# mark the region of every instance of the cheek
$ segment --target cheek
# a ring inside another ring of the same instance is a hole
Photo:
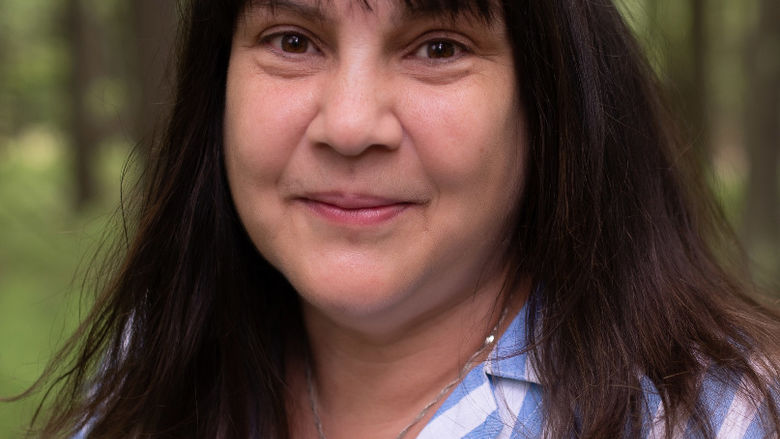
[[[410,120],[414,124],[410,131],[419,156],[431,179],[435,180],[441,190],[455,190],[473,192],[477,196],[488,196],[493,193],[478,194],[485,191],[509,192],[507,182],[519,180],[522,174],[523,154],[525,147],[517,98],[513,96],[511,82],[507,81],[502,85],[498,80],[498,85],[488,86],[482,84],[450,90],[446,89],[406,96],[406,103],[412,110]]]
[[[284,223],[284,201],[280,197],[277,184],[288,169],[297,146],[301,140],[310,116],[310,95],[306,89],[300,88],[283,87],[273,80],[258,74],[251,69],[242,69],[239,65],[229,67],[226,94],[224,129],[225,164],[230,190],[237,211],[246,230],[260,252],[266,255],[270,254],[267,247],[274,241],[274,235],[281,232],[279,225]]]
[[[276,181],[283,171],[296,147],[300,143],[307,124],[311,117],[311,94],[306,87],[291,87],[247,69],[231,66],[228,72],[224,129],[226,160],[231,186],[238,183],[233,179],[244,178],[256,184]]]

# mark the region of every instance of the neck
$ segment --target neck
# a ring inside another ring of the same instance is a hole
[[[489,285],[455,303],[419,315],[383,332],[365,332],[341,325],[311,307],[304,307],[304,319],[310,340],[312,380],[316,387],[316,403],[328,439],[355,437],[395,438],[447,384],[460,377],[468,360],[481,361],[489,352],[489,348],[472,358],[484,344],[485,338],[496,326],[505,307],[507,316],[495,330],[500,334],[524,303],[528,292],[528,285],[523,285],[506,300],[500,296],[501,284]],[[299,401],[309,401],[305,384],[305,369],[294,372],[294,389]],[[409,432],[408,437],[415,437],[445,398],[441,398]],[[295,411],[295,419],[306,422],[312,418],[308,404],[301,403]],[[315,431],[305,437],[317,437]]]

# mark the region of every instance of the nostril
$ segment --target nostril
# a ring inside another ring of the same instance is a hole
[[[355,105],[351,106],[332,106],[324,108],[315,116],[307,129],[307,138],[311,144],[322,144],[327,145],[340,154],[347,156],[358,156],[370,149],[387,149],[392,150],[399,147],[403,136],[401,122],[389,108],[373,105]]]

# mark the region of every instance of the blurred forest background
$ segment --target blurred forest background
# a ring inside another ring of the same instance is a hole
[[[42,370],[47,359],[79,320],[88,305],[88,294],[81,298],[84,272],[105,234],[117,233],[112,217],[119,204],[120,176],[132,148],[148,139],[170,103],[170,53],[178,14],[174,0],[0,0],[0,396],[8,396],[28,387]],[[780,0],[617,0],[666,86],[701,164],[753,262],[754,275],[763,282],[780,286],[780,43]],[[37,400],[33,397],[17,404],[0,404],[0,438],[19,438]]]

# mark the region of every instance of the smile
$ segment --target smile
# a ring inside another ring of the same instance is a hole
[[[389,221],[396,217],[409,207],[416,204],[412,202],[362,195],[327,194],[313,194],[299,199],[308,209],[316,215],[330,222],[343,225],[360,226],[378,225]]]

